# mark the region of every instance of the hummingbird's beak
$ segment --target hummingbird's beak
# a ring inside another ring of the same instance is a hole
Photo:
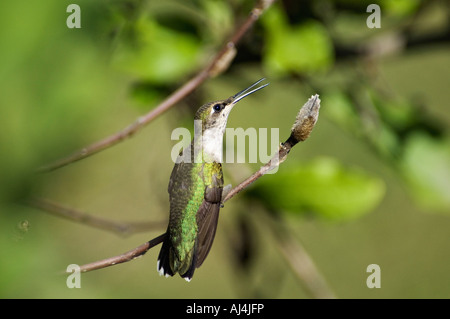
[[[239,92],[231,97],[232,101],[232,104],[235,104],[242,99],[251,94],[269,85],[269,83],[263,85],[251,90],[253,88],[260,83],[266,79],[264,78],[262,78],[247,88]]]

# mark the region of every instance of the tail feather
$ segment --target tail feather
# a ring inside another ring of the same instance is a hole
[[[166,236],[159,254],[157,264],[157,270],[161,276],[163,275],[166,277],[173,276],[174,274],[171,268],[170,263],[170,247],[171,245],[169,236]]]
[[[190,282],[194,274],[194,272],[197,267],[197,255],[198,257],[197,250],[197,242],[194,249],[193,259],[192,257],[190,268],[184,273],[179,275],[187,281]]]
[[[173,271],[170,262],[171,246],[171,242],[169,236],[166,236],[166,238],[163,242],[162,247],[159,254],[157,264],[157,270],[161,276],[169,277],[170,276],[174,276],[175,273]],[[190,267],[186,272],[182,274],[180,272],[180,276],[189,282],[192,278],[194,274],[196,268],[197,258],[197,254],[195,251],[192,259]]]

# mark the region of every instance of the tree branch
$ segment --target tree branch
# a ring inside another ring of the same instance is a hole
[[[164,233],[145,243],[127,252],[117,256],[112,257],[84,265],[80,267],[80,272],[86,272],[98,269],[104,268],[118,264],[130,261],[145,254],[148,250],[155,246],[159,244],[165,239],[166,233]]]
[[[305,290],[312,298],[319,299],[332,299],[337,298],[316,266],[313,260],[299,240],[292,235],[292,231],[287,227],[285,222],[280,218],[273,218],[274,214],[267,211],[262,216],[268,219],[264,224],[268,227],[273,234],[275,243],[282,256],[291,269],[294,275],[299,279]]]
[[[313,261],[303,246],[285,229],[279,229],[273,226],[273,230],[277,239],[276,243],[278,248],[296,276],[300,279],[306,290],[313,298],[320,299],[333,299],[337,297],[334,294],[323,277],[318,270]]]
[[[234,58],[236,51],[236,45],[259,18],[263,12],[269,8],[275,0],[259,0],[255,6],[251,11],[247,19],[234,33],[219,52],[215,56],[209,64],[190,80],[169,96],[155,108],[146,114],[140,117],[133,123],[124,129],[95,143],[89,145],[69,156],[56,161],[53,163],[38,168],[37,172],[49,172],[75,162],[104,150],[130,137],[181,100],[193,91],[209,78],[222,73],[226,70]]]
[[[153,222],[117,222],[96,217],[77,210],[46,199],[34,197],[26,201],[26,204],[56,216],[61,217],[93,227],[113,232],[122,236],[127,236],[134,233],[142,232],[162,228],[167,224],[167,221]]]

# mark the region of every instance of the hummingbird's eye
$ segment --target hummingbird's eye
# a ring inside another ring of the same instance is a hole
[[[213,107],[214,111],[216,112],[220,112],[222,108],[222,105],[220,104],[215,104]]]

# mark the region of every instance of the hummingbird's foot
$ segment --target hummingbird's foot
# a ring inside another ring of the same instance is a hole
[[[223,188],[222,195],[222,199],[226,198],[226,197],[231,190],[233,185],[229,184],[227,185]],[[224,206],[223,201],[220,206],[222,209]]]

